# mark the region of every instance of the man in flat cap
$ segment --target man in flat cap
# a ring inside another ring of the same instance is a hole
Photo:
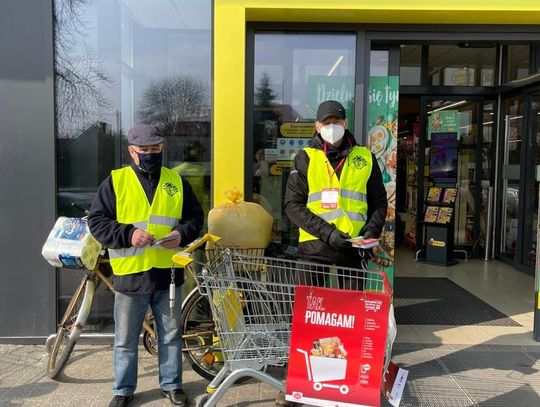
[[[298,257],[313,262],[321,263],[322,269],[331,264],[359,269],[361,265],[361,257],[358,249],[354,249],[348,239],[359,236],[379,238],[385,222],[387,207],[387,197],[380,170],[375,157],[368,148],[357,145],[354,136],[347,130],[348,124],[344,107],[337,101],[329,100],[319,104],[315,126],[316,131],[311,142],[311,146],[303,149],[296,155],[293,168],[288,179],[285,197],[285,211],[289,218],[300,230],[298,250]],[[306,273],[297,273],[295,278],[299,284],[318,286],[324,286],[323,273]],[[280,393],[276,401],[277,405],[285,406],[294,404],[285,400],[284,394]],[[344,280],[340,279],[341,287]]]
[[[162,166],[163,139],[155,126],[140,124],[128,131],[128,151],[131,158],[131,165],[114,171],[100,186],[93,201],[88,219],[89,228],[93,236],[109,249],[110,262],[113,270],[113,284],[116,292],[114,307],[115,333],[113,361],[115,374],[114,396],[109,406],[125,406],[132,400],[136,387],[139,337],[148,306],[152,308],[156,326],[158,343],[159,382],[163,396],[168,397],[173,406],[186,406],[187,397],[182,388],[181,352],[181,288],[184,278],[182,271],[174,273],[174,281],[171,281],[171,259],[177,248],[188,244],[198,236],[203,224],[203,211],[189,184],[180,177],[178,173]],[[175,310],[169,311],[169,285],[174,283],[176,287]],[[159,244],[153,242],[164,237],[172,238]]]

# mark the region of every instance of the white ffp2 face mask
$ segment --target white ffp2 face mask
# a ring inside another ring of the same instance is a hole
[[[329,124],[322,127],[320,131],[321,137],[328,143],[333,144],[339,141],[343,138],[345,131],[344,127],[338,124]]]

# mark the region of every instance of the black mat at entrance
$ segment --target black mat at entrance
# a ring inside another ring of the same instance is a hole
[[[521,325],[453,282],[446,278],[406,277],[396,277],[394,283],[394,292],[395,316],[398,324],[430,325],[475,325],[498,326],[521,326]]]

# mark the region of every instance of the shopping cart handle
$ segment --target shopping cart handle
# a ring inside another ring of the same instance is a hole
[[[208,242],[214,243],[218,242],[221,238],[215,235],[207,233],[202,237],[197,239],[188,245],[181,251],[172,256],[172,260],[175,264],[181,266],[179,267],[184,267],[190,264],[193,260],[190,255],[196,250],[201,247]]]
[[[383,280],[383,285],[385,290],[385,294],[389,294],[392,295],[392,290],[387,274],[383,271],[381,271],[382,276]]]

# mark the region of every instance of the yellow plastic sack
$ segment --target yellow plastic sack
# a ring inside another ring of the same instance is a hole
[[[265,248],[269,245],[271,238],[273,220],[271,215],[260,205],[255,203],[243,201],[243,193],[236,189],[227,191],[225,195],[230,202],[217,206],[210,211],[208,217],[208,233],[222,237],[221,238],[220,244],[226,247],[234,247],[240,249]]]

